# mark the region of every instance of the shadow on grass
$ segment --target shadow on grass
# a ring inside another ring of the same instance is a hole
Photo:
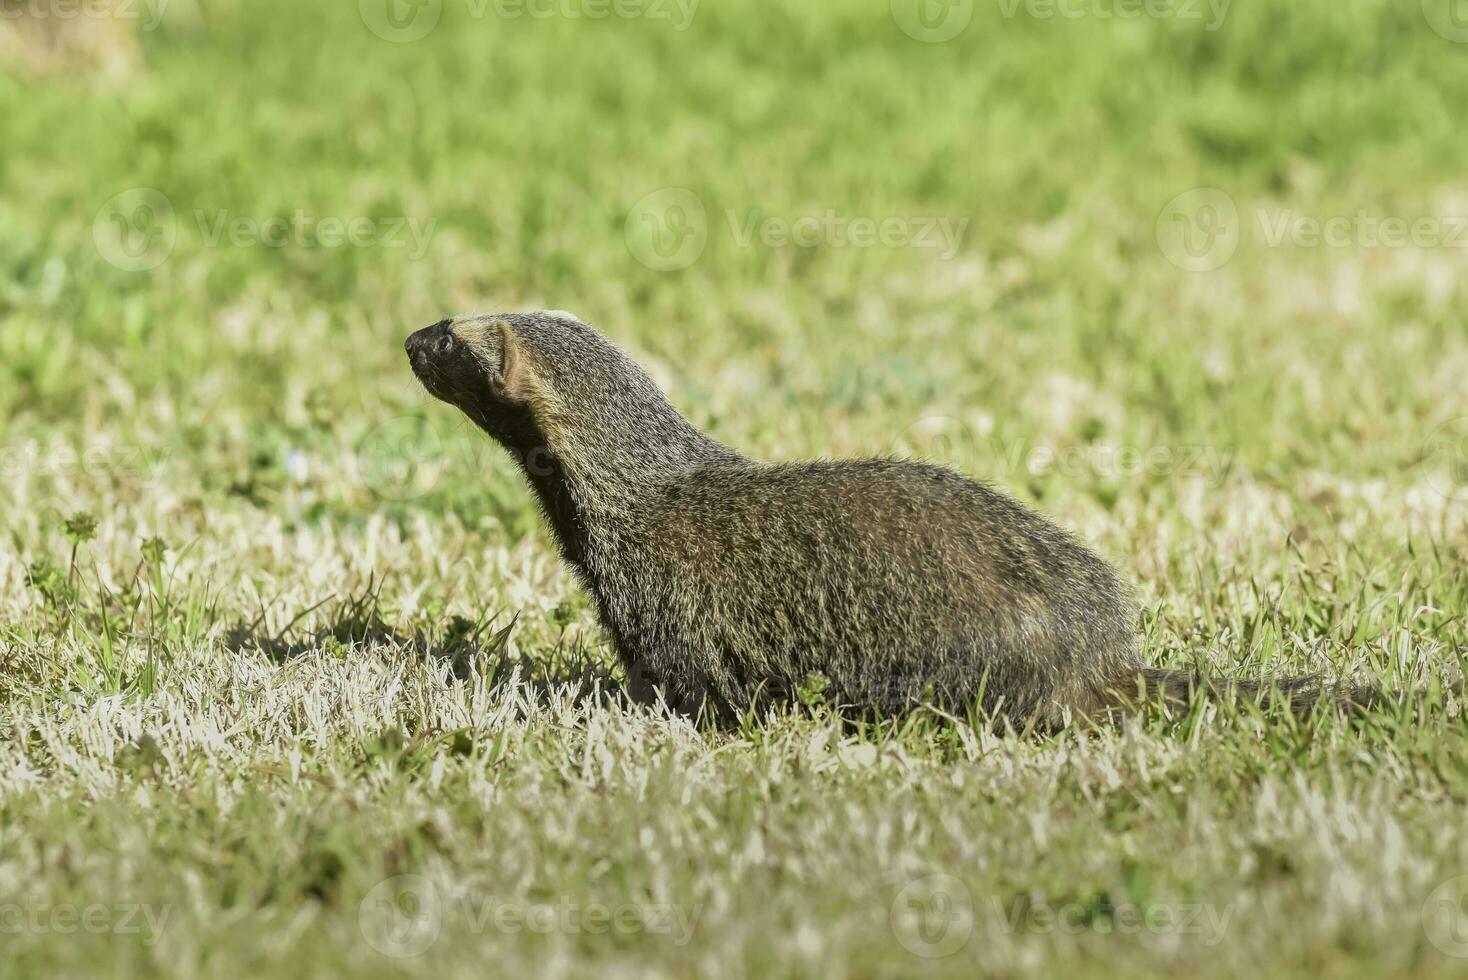
[[[458,680],[481,679],[492,692],[513,687],[542,705],[570,696],[574,703],[614,700],[634,701],[626,681],[615,673],[613,664],[579,643],[559,645],[539,659],[510,651],[510,640],[519,619],[516,615],[497,628],[498,614],[476,623],[455,615],[437,636],[418,629],[408,633],[390,626],[380,615],[376,592],[370,589],[363,595],[344,599],[331,598],[304,610],[281,630],[263,629],[263,615],[252,623],[238,622],[225,633],[225,648],[235,654],[262,654],[277,664],[321,654],[343,658],[373,653],[446,664]],[[300,622],[321,609],[323,625],[313,630],[299,630]]]
[[[743,711],[718,708],[706,691],[673,691],[652,676],[625,675],[612,657],[601,656],[580,643],[560,644],[537,657],[511,652],[510,641],[519,616],[498,627],[499,613],[474,622],[455,615],[434,636],[420,629],[405,634],[382,619],[376,590],[370,585],[361,595],[326,599],[302,611],[277,632],[262,628],[265,612],[252,623],[239,622],[226,632],[225,647],[232,653],[261,653],[278,664],[317,654],[341,658],[378,654],[446,664],[458,680],[479,679],[490,692],[514,692],[541,707],[559,703],[658,707],[719,729],[746,728],[782,711],[801,712],[814,704],[803,689],[762,685],[753,693],[753,707]],[[1074,730],[1091,731],[1133,723],[1154,734],[1187,739],[1199,728],[1263,724],[1269,732],[1324,732],[1361,727],[1413,728],[1443,714],[1463,716],[1462,679],[1400,689],[1381,676],[1361,686],[1312,678],[1217,679],[1201,673],[1189,685],[1184,697],[1146,699],[1093,720],[1078,718],[1057,727],[1037,726],[1035,720],[981,709],[978,705],[946,706],[926,698],[910,699],[904,710],[875,712],[816,701],[858,728],[872,724],[890,725],[918,715],[1025,739]],[[318,610],[321,627],[306,632],[297,627]]]

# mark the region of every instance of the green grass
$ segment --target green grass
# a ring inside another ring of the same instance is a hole
[[[19,975],[486,975],[654,976],[1461,975],[1468,966],[1466,717],[1438,688],[1459,674],[1468,644],[1468,250],[1431,240],[1379,245],[1359,213],[1466,239],[1468,46],[1445,39],[1418,2],[1231,4],[1216,31],[1203,18],[1042,15],[1045,5],[976,4],[969,27],[943,44],[913,39],[883,3],[702,3],[680,18],[507,17],[455,0],[423,40],[391,44],[368,31],[355,3],[175,1],[127,80],[0,68],[0,969]],[[413,382],[400,348],[408,331],[454,312],[545,307],[573,309],[633,352],[699,426],[762,459],[919,452],[996,483],[1083,534],[1136,582],[1147,660],[1246,676],[1312,671],[1430,693],[1351,725],[1202,706],[1186,717],[1145,716],[1101,734],[1010,737],[931,715],[882,731],[849,731],[818,711],[715,732],[621,702],[613,656],[509,462]],[[1237,249],[1189,258],[1173,232],[1201,234],[1216,213]],[[1272,234],[1284,218],[1337,222],[1338,245]],[[843,245],[855,222],[896,222],[890,244]],[[960,231],[952,253],[909,241],[935,220]],[[779,227],[819,221],[818,245],[779,245]],[[141,257],[116,250],[118,195]],[[364,234],[333,246],[331,221]],[[255,241],[273,218],[281,246]]]

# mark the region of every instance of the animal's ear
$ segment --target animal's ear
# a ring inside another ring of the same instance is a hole
[[[488,328],[497,334],[497,345],[500,355],[499,369],[490,379],[491,389],[496,397],[510,404],[525,404],[529,401],[532,365],[523,343],[509,323],[504,320],[497,320]]]

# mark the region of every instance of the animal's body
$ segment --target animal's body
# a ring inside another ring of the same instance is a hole
[[[562,552],[594,599],[598,613],[630,675],[681,708],[709,707],[726,716],[795,694],[819,674],[831,703],[888,714],[928,702],[960,709],[978,701],[985,710],[1049,726],[1134,703],[1145,689],[1184,698],[1193,679],[1182,673],[1144,669],[1135,644],[1135,613],[1126,589],[1109,566],[1062,529],[995,490],[935,465],[894,459],[775,464],[754,461],[704,435],[683,418],[638,366],[597,331],[567,314],[507,314],[446,320],[412,334],[406,345],[414,371],[432,394],[460,408],[518,459],[538,496]]]
[[[681,701],[695,700],[706,690],[721,708],[749,705],[757,694],[788,696],[814,674],[830,682],[825,695],[837,703],[891,712],[925,701],[958,707],[987,689],[989,705],[1027,716],[1057,717],[1065,706],[1091,712],[1108,701],[1107,687],[1122,683],[1135,690],[1139,676],[1130,607],[1111,569],[1060,531],[996,492],[939,467],[889,460],[758,465],[738,458],[691,467],[677,479],[654,484],[609,542],[615,567],[587,574],[620,649]]]

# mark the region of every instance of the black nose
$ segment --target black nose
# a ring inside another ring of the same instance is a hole
[[[431,326],[419,330],[410,335],[405,342],[405,350],[413,360],[446,355],[454,349],[456,340],[449,328],[451,321],[446,319]]]

